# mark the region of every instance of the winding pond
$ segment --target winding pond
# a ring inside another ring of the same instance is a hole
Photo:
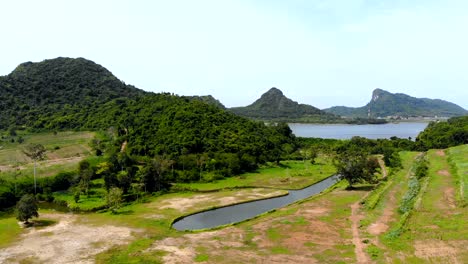
[[[277,208],[283,207],[300,200],[304,199],[321,192],[334,184],[338,181],[339,177],[340,176],[334,175],[301,190],[289,190],[289,194],[284,196],[238,204],[201,212],[189,215],[174,222],[172,227],[180,231],[187,230],[195,230],[211,228],[234,223],[237,223],[254,217]]]

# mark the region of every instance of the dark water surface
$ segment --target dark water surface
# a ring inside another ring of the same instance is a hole
[[[319,193],[329,187],[336,183],[339,177],[335,175],[330,177],[310,186],[300,190],[290,190],[288,195],[269,199],[244,203],[220,208],[208,211],[201,212],[196,214],[190,215],[177,221],[173,224],[173,228],[180,230],[195,230],[208,228],[212,228],[223,225],[240,222],[251,218],[274,209],[279,208]]]
[[[365,137],[370,139],[387,138],[394,136],[401,138],[406,138],[410,137],[414,140],[419,133],[425,129],[428,123],[424,122],[402,122],[400,123],[391,123],[376,125],[359,125],[337,124],[304,124],[290,123],[289,125],[291,129],[296,136],[303,137],[331,138],[334,139],[349,139],[355,136]]]

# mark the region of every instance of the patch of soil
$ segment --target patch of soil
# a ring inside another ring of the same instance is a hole
[[[359,228],[360,226],[360,222],[364,217],[364,216],[360,210],[361,208],[361,201],[358,201],[351,205],[351,214],[350,218],[352,225],[351,224],[352,232],[352,239],[353,243],[355,246],[355,252],[357,260],[357,263],[370,263],[370,259],[366,252],[365,251],[366,246],[363,242],[360,236]],[[365,200],[365,197],[361,198]]]
[[[453,187],[449,187],[444,190],[444,198],[447,203],[450,209],[451,208],[456,208],[456,202],[454,196],[455,198],[455,189]]]
[[[440,170],[437,172],[439,175],[446,176],[450,176],[451,175],[449,171],[447,170]]]
[[[436,153],[437,155],[442,157],[446,155],[445,154],[444,150],[437,150]]]
[[[443,209],[447,206],[450,208],[456,208],[455,193],[455,189],[452,187],[447,187],[443,189],[443,195],[445,203],[439,203],[441,208],[442,209]],[[442,176],[449,177],[451,176],[450,172],[448,170],[444,169],[443,170],[439,170],[437,173]],[[450,179],[448,178],[443,179],[446,181],[450,181]]]
[[[256,220],[250,225],[243,224],[238,226],[232,226],[218,230],[196,233],[187,233],[179,237],[160,240],[155,242],[147,251],[165,251],[166,255],[161,258],[164,263],[193,263],[201,247],[209,256],[208,262],[213,263],[319,263],[313,255],[319,255],[326,250],[336,250],[335,246],[340,246],[344,244],[351,244],[350,240],[341,238],[340,232],[350,232],[349,223],[345,218],[324,221],[319,219],[328,215],[333,205],[327,200],[314,200],[299,205],[296,212],[282,216],[266,216]],[[285,249],[286,253],[271,253],[274,247]],[[272,238],[269,234],[270,229],[276,230],[278,236]],[[290,206],[277,211],[290,210]],[[354,260],[348,257],[347,262]],[[201,199],[208,199],[205,195]],[[300,224],[296,222],[301,219]]]
[[[394,212],[394,211],[397,206],[397,202],[395,196],[397,190],[396,186],[395,188],[394,186],[388,194],[388,198],[389,197],[388,201],[381,216],[377,219],[377,221],[373,223],[369,226],[367,230],[370,234],[374,235],[378,235],[383,233],[387,231],[389,227],[389,223],[393,220]]]
[[[462,261],[458,259],[457,254],[464,251],[468,245],[468,241],[460,241],[460,243],[455,243],[447,242],[439,240],[421,240],[419,241],[415,241],[414,247],[415,249],[415,256],[424,259],[431,261],[437,261],[439,262],[443,259],[445,263],[462,263]]]
[[[388,174],[387,170],[385,166],[385,162],[380,158],[378,160],[380,168],[381,168],[382,176],[382,178],[386,178]]]
[[[206,194],[201,194],[195,195],[191,197],[185,198],[174,198],[165,200],[161,205],[157,205],[161,209],[171,208],[178,210],[181,212],[187,212],[188,210],[198,206],[206,204],[209,202],[215,202],[214,206],[223,206],[240,202],[278,196],[285,192],[281,190],[273,191],[268,190],[265,193],[265,189],[259,188],[252,189],[241,190],[232,196],[225,197],[219,198],[216,193]]]
[[[33,259],[37,262],[44,263],[94,263],[94,256],[114,246],[128,243],[132,238],[132,229],[124,227],[108,226],[89,226],[75,223],[78,218],[76,215],[68,214],[57,214],[42,214],[41,218],[53,219],[58,222],[57,224],[40,228],[32,227],[23,234],[17,242],[10,246],[2,249],[0,253],[0,263],[19,263],[25,260]]]

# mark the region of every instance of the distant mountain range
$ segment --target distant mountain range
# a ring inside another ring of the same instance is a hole
[[[323,111],[345,117],[373,117],[371,118],[386,117],[448,117],[459,116],[468,114],[468,111],[461,107],[453,103],[438,99],[417,98],[401,93],[396,93],[394,94],[381,89],[375,89],[372,94],[372,97],[370,102],[364,106],[355,108],[354,107],[338,106],[325,109]]]
[[[260,98],[250,105],[243,107],[234,107],[227,110],[239,115],[253,119],[268,121],[304,122],[338,122],[341,118],[335,115],[323,111],[313,106],[305,104],[300,104],[288,98],[277,88],[273,87],[261,96]]]
[[[80,123],[71,117],[76,113],[81,112],[86,108],[90,114],[100,110],[102,105],[112,101],[118,103],[123,100],[137,100],[155,93],[141,90],[126,84],[117,78],[108,70],[92,61],[81,58],[57,58],[36,63],[28,62],[20,64],[14,71],[5,76],[0,76],[0,129],[12,126],[21,126],[43,128],[50,126],[53,118],[55,127],[79,127]],[[448,117],[468,114],[466,110],[456,104],[436,99],[416,98],[403,94],[393,94],[380,89],[374,90],[371,101],[365,106],[356,108],[339,106],[321,110],[313,106],[296,102],[288,98],[278,88],[272,88],[250,105],[243,107],[226,108],[221,102],[210,95],[202,96],[181,96],[186,101],[200,101],[240,116],[256,120],[278,122],[329,123],[374,123],[377,117],[398,116]]]

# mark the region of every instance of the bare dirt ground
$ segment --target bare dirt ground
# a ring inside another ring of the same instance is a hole
[[[465,263],[459,259],[461,253],[468,248],[468,240],[462,241],[453,241],[427,240],[420,240],[415,242],[415,255],[420,258],[427,260],[431,260],[431,263],[435,263],[434,261],[441,263],[460,264]]]
[[[178,210],[181,212],[186,212],[190,209],[201,205],[205,205],[209,202],[213,203],[214,206],[223,206],[244,201],[250,200],[254,200],[282,195],[286,192],[282,190],[273,191],[270,189],[256,188],[251,189],[246,189],[240,190],[231,196],[219,198],[217,193],[201,194],[188,198],[176,198],[165,200],[162,204],[158,204],[158,208],[163,209],[170,208]]]
[[[389,223],[394,219],[394,213],[395,209],[397,206],[397,201],[395,197],[395,195],[398,190],[398,188],[394,187],[389,191],[388,195],[387,193],[388,200],[382,214],[377,220],[377,221],[373,223],[369,226],[367,230],[370,234],[375,235],[379,235],[387,231],[389,227]],[[386,177],[387,172],[385,170],[384,173]],[[409,174],[406,176],[409,177]]]
[[[114,246],[128,243],[133,237],[132,232],[138,231],[125,227],[109,226],[91,226],[75,223],[79,216],[71,214],[64,214],[54,213],[54,214],[42,214],[39,219],[46,219],[56,221],[58,223],[44,227],[31,227],[19,238],[17,242],[8,247],[4,248],[0,251],[0,263],[76,263],[81,264],[90,263],[94,263],[94,256]]]
[[[365,253],[366,246],[363,242],[361,238],[359,229],[360,225],[360,221],[365,217],[361,210],[361,200],[359,200],[351,205],[351,215],[350,219],[352,224],[351,229],[352,227],[352,236],[353,236],[352,240],[355,247],[355,252],[358,263],[371,263],[370,259],[366,252]],[[364,199],[370,193],[367,193],[362,199]]]
[[[219,230],[197,233],[188,233],[176,238],[168,238],[157,241],[146,251],[163,251],[167,253],[163,256],[163,263],[193,263],[196,256],[202,252],[208,255],[208,259],[205,263],[321,263],[320,255],[332,252],[331,256],[327,255],[322,257],[331,263],[339,261],[354,262],[351,238],[344,238],[341,233],[346,233],[350,237],[351,231],[348,217],[335,218],[331,221],[322,218],[328,217],[335,206],[324,198],[307,202],[278,210],[279,215],[272,214],[237,226],[228,227]],[[344,245],[348,245],[352,256],[348,257],[340,256],[340,248]],[[297,209],[294,213],[283,215],[282,211]],[[350,193],[342,191],[335,194],[346,196]]]
[[[456,207],[455,194],[455,188],[452,186],[445,186],[443,190],[443,195],[444,199],[442,202],[443,205],[439,205],[443,210],[444,204],[450,208],[454,208]],[[448,170],[444,169],[445,170],[439,170],[436,174],[443,176],[445,182],[449,182],[453,180],[450,179],[451,175]]]

